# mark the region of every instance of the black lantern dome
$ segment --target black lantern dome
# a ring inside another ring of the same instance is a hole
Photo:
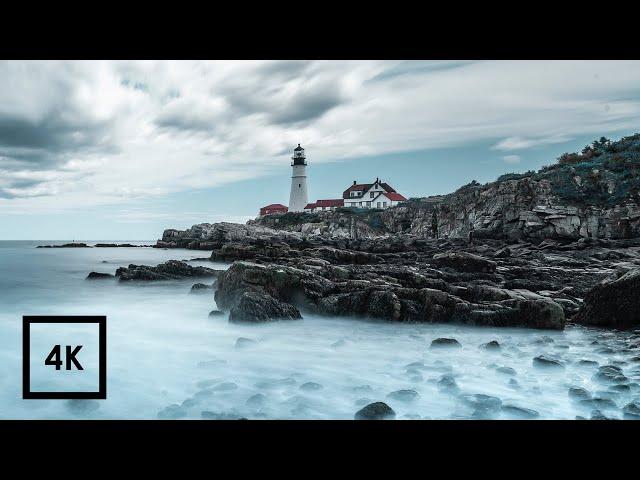
[[[306,165],[306,159],[304,151],[304,149],[298,143],[298,146],[294,149],[294,153],[292,158],[293,160],[293,165]]]

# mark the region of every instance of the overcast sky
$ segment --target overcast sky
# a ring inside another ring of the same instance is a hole
[[[193,61],[59,62],[0,62],[0,239],[115,239],[156,239],[165,227],[184,227],[201,221],[245,220],[267,203],[287,201],[290,150],[299,143],[308,149],[311,199],[337,197],[353,179],[365,182],[379,175],[408,197],[449,192],[473,178],[486,182],[507,171],[522,171],[552,162],[557,155],[603,135],[616,138],[640,130],[640,62],[492,61],[475,62],[455,61],[305,61],[215,62]]]

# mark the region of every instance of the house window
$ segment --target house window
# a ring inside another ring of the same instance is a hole
[[[387,202],[383,202],[383,208],[386,208],[387,206]]]
[[[301,188],[301,184],[299,184],[299,188]]]
[[[367,201],[366,204],[367,207],[370,207],[371,206],[371,202],[369,201]]]
[[[374,192],[370,192],[370,198],[373,198],[374,196]]]
[[[381,202],[377,202],[377,208],[381,208]]]

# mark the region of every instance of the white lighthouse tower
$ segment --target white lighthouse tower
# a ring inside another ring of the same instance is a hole
[[[306,173],[306,167],[307,165],[304,150],[299,144],[294,150],[294,153],[292,159],[292,175],[290,195],[288,212],[299,212],[303,211],[308,202],[307,180]]]

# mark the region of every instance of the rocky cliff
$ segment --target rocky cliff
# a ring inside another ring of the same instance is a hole
[[[424,237],[451,238],[466,238],[471,229],[475,238],[543,240],[547,238],[574,240],[581,238],[600,238],[619,239],[640,237],[640,133],[613,143],[603,138],[586,147],[581,153],[563,154],[555,163],[536,172],[503,175],[496,181],[483,185],[473,182],[448,195],[413,199],[400,206],[383,211],[346,209],[312,214],[293,213],[269,216],[249,222],[253,226],[321,235],[351,238],[364,238],[401,233],[407,233]]]

